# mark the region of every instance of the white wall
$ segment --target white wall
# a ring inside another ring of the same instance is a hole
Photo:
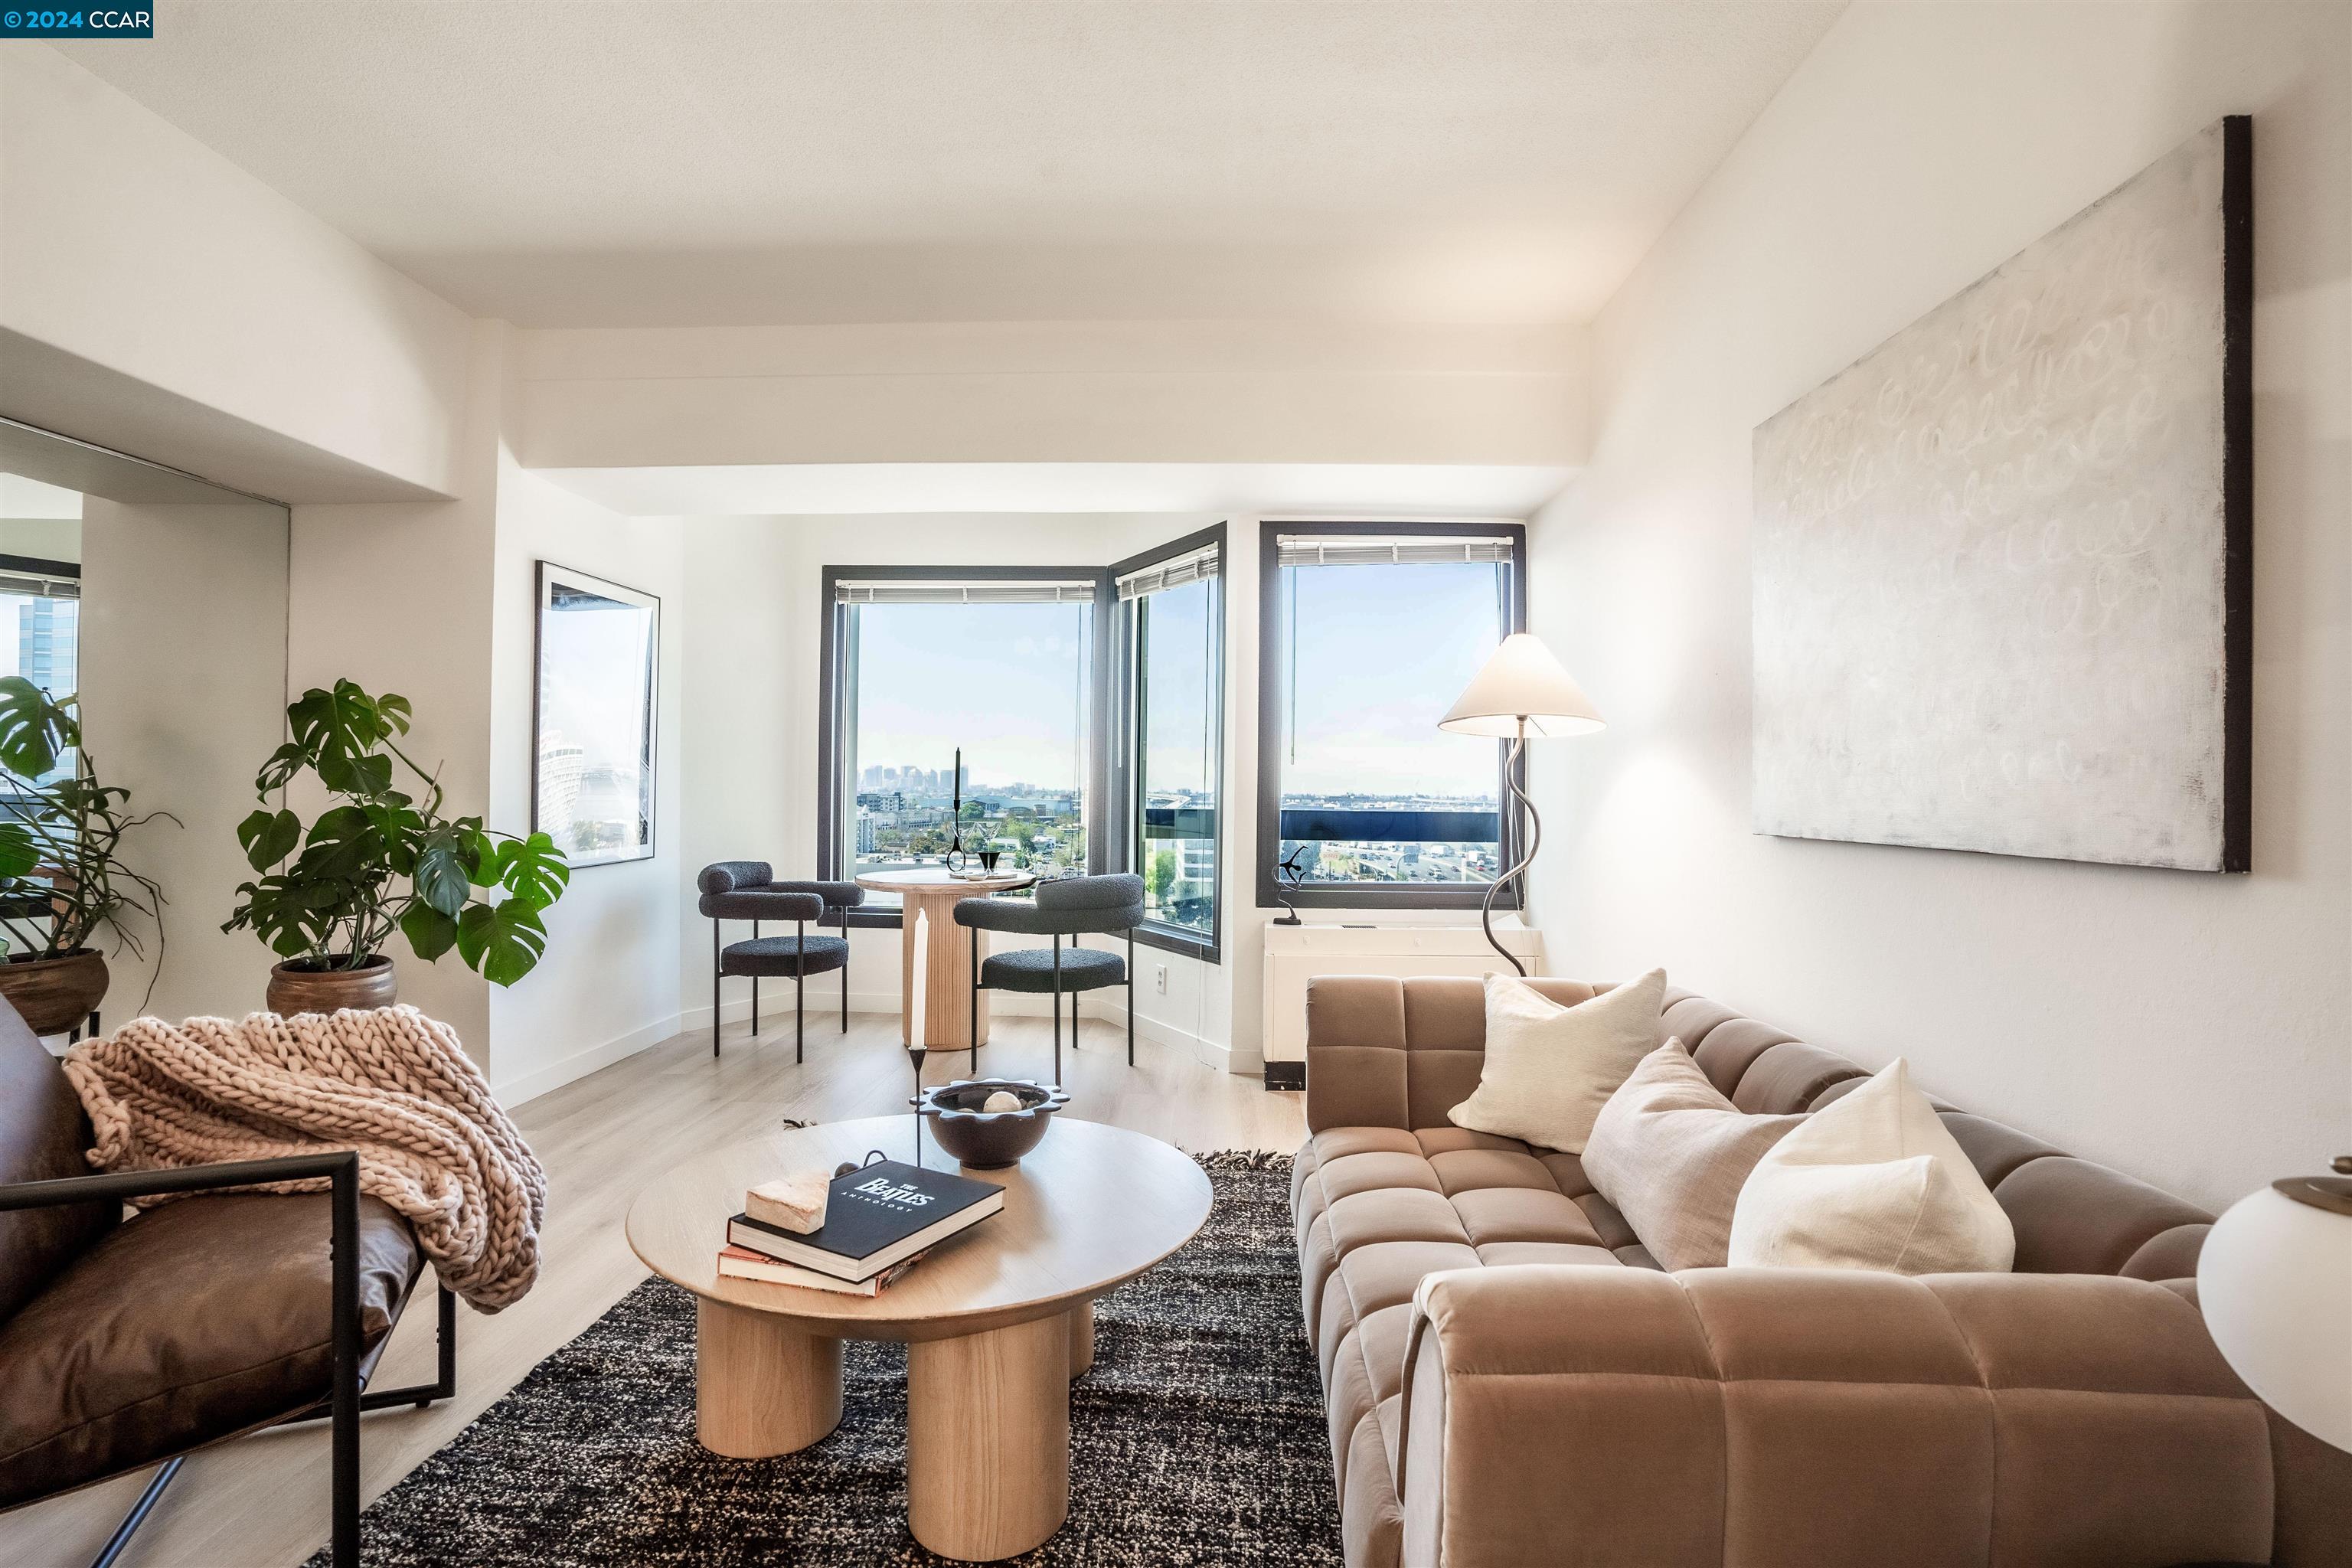
[[[1557,973],[1623,973],[1660,962],[1676,981],[1871,1065],[1905,1054],[1931,1089],[2211,1205],[2352,1147],[2352,12],[2337,5],[1857,5],[1840,20],[1600,318],[1592,465],[1534,530],[1533,619],[1612,721],[1605,734],[1539,747],[1534,766],[1550,834],[1535,899]],[[1750,837],[1748,830],[1748,451],[1755,425],[2220,116],[2254,114],[2256,238],[2256,643],[2252,875],[2231,878]]]
[[[348,677],[373,693],[397,692],[412,700],[415,722],[402,749],[439,778],[450,816],[489,812],[492,758],[492,618],[501,412],[506,386],[508,330],[485,321],[473,329],[455,500],[293,507],[286,687],[291,695]],[[487,983],[471,973],[453,952],[431,965],[417,962],[395,941],[402,999],[452,1025],[479,1064],[493,1071]],[[321,802],[298,795],[293,804],[308,819]],[[512,830],[516,824],[493,818],[488,826]]]
[[[89,752],[104,782],[131,789],[128,814],[171,811],[181,825],[158,820],[126,836],[122,858],[164,888],[163,946],[142,916],[127,921],[147,949],[143,960],[118,948],[109,954],[112,981],[103,1013],[111,1025],[145,1012],[172,1019],[205,1014],[237,1017],[261,1007],[273,955],[249,931],[222,933],[238,883],[253,876],[236,838],[236,824],[257,805],[253,776],[283,737],[289,528],[286,509],[266,504],[133,505],[85,498],[79,636],[79,691]]]
[[[528,832],[531,815],[537,563],[545,559],[658,596],[662,602],[656,699],[656,854],[648,858],[575,869],[564,895],[546,916],[549,942],[540,964],[514,987],[489,991],[492,1085],[505,1100],[519,1102],[667,1037],[677,1031],[681,997],[674,942],[679,921],[684,628],[691,616],[685,595],[681,534],[672,521],[620,518],[522,469],[500,455],[491,654],[490,823],[514,834]]]
[[[469,352],[467,318],[310,213],[46,45],[16,41],[0,52],[0,338],[8,359],[0,405],[9,416],[287,501],[453,490]]]

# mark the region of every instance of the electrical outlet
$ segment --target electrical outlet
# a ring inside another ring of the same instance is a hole
[[[1167,994],[1169,970],[1166,964],[1155,964],[1155,989],[1158,994],[1163,995]]]

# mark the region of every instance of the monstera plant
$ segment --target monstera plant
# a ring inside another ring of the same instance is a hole
[[[159,960],[163,940],[159,913],[163,898],[158,883],[130,868],[121,857],[125,836],[157,818],[179,823],[169,812],[128,815],[129,791],[102,784],[82,738],[76,696],[57,697],[21,677],[0,678],[0,942],[5,942],[6,963],[0,965],[0,995],[5,995],[37,1033],[57,1033],[84,1024],[106,993],[110,979],[104,957],[90,944],[103,927],[132,957],[143,956],[143,943],[126,917],[136,914],[155,924]]]
[[[287,709],[289,740],[275,751],[255,778],[262,805],[238,824],[237,837],[258,878],[237,888],[241,900],[222,930],[252,929],[282,961],[272,970],[271,1010],[287,1013],[389,1005],[396,990],[392,960],[383,950],[396,930],[417,957],[431,963],[454,948],[467,964],[499,986],[512,985],[537,965],[548,940],[541,915],[563,894],[570,870],[549,836],[494,834],[478,816],[445,817],[438,779],[400,748],[411,723],[411,703],[397,694],[373,695],[350,680],[338,680],[331,689],[310,689]],[[269,803],[305,773],[315,777],[334,802],[306,827],[294,810]]]

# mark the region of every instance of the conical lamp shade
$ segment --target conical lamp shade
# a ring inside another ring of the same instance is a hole
[[[1557,737],[1588,733],[1606,727],[1590,700],[1547,647],[1530,633],[1507,636],[1440,721],[1439,729],[1452,732],[1499,738],[1517,737],[1523,721],[1530,737]]]

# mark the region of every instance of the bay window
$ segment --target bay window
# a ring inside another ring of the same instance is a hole
[[[1138,940],[1213,961],[1219,957],[1221,921],[1221,811],[1224,619],[1222,567],[1225,531],[1222,524],[1116,564],[1111,570],[1119,616],[1114,637],[1123,696],[1113,776],[1124,812],[1125,864],[1145,878],[1147,920]]]
[[[1100,568],[828,567],[823,576],[826,615],[820,792],[820,876],[847,879],[870,871],[938,863],[958,839],[977,866],[981,851],[995,850],[1002,865],[1053,878],[1098,867],[1097,688]],[[859,923],[897,923],[897,897],[873,894],[850,918]]]

